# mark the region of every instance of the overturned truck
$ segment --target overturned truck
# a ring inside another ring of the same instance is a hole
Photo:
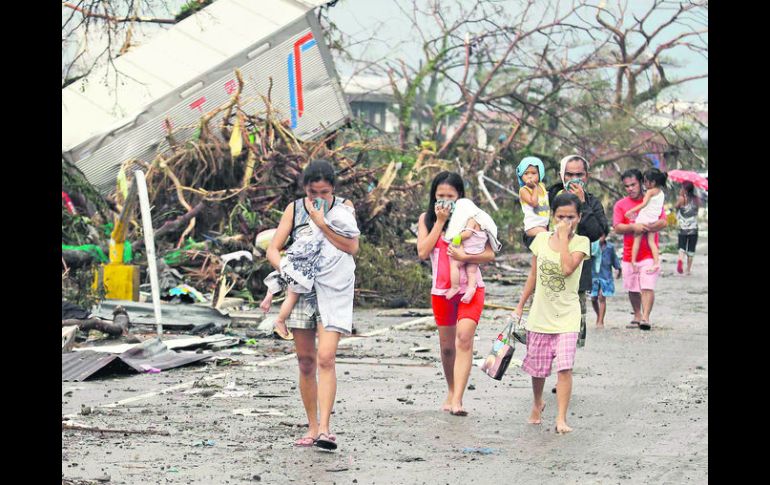
[[[167,137],[171,131],[177,143],[194,138],[201,117],[229,102],[238,89],[235,69],[240,71],[243,82],[240,98],[240,106],[249,113],[271,110],[291,127],[296,138],[308,140],[337,129],[348,121],[350,110],[344,97],[332,59],[314,10],[328,1],[294,0],[218,0],[208,7],[176,24],[140,47],[117,58],[113,66],[121,75],[117,86],[103,84],[107,66],[62,90],[62,157],[80,170],[91,184],[105,194],[114,190],[116,177],[125,163],[138,160],[148,163],[170,148]],[[215,124],[222,120],[221,110],[210,120]]]

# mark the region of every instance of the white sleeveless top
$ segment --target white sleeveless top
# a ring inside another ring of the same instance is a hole
[[[640,210],[635,221],[637,223],[647,224],[656,222],[660,217],[661,212],[663,208],[665,196],[664,192],[661,189],[658,194],[652,197],[649,201],[646,207]]]
[[[550,209],[547,191],[545,186],[541,181],[536,188],[538,197],[538,206],[535,208],[525,202],[521,201],[521,207],[524,214],[524,230],[526,231],[539,226],[547,228],[549,223]],[[529,188],[525,187],[521,190],[529,190]]]

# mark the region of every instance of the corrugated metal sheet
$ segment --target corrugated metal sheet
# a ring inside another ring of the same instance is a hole
[[[147,367],[154,367],[162,370],[166,370],[209,358],[213,355],[211,354],[200,354],[193,352],[177,352],[169,350],[163,342],[156,338],[149,341],[145,342],[140,346],[127,351],[119,356],[121,360],[139,372],[144,372]]]
[[[85,350],[62,354],[62,381],[83,381],[93,376],[99,372],[142,373],[149,367],[153,367],[163,370],[171,369],[209,358],[214,354],[200,354],[193,352],[176,352],[171,350],[160,340],[155,338],[132,348],[121,354],[98,352],[91,350]]]
[[[87,379],[102,369],[111,364],[126,372],[133,372],[133,369],[123,362],[121,362],[117,354],[108,354],[90,351],[62,353],[62,381],[82,381]]]
[[[229,325],[231,320],[229,316],[220,311],[209,306],[190,304],[175,304],[161,303],[161,316],[164,327],[175,330],[188,330],[199,324],[213,322],[225,327]],[[137,324],[155,325],[155,320],[153,304],[144,302],[135,302],[127,300],[105,300],[91,310],[94,315],[106,319],[112,319],[112,313],[117,306],[123,306],[128,313],[129,319],[132,323]]]
[[[290,0],[219,0],[198,13],[182,21],[144,45],[116,59],[114,68],[125,75],[118,87],[103,84],[107,68],[89,75],[90,82],[70,85],[62,91],[62,156],[76,164],[90,182],[106,193],[114,188],[116,174],[125,160],[138,159],[149,162],[160,152],[167,149],[165,120],[170,118],[177,140],[190,139],[201,115],[227,102],[235,88],[234,67],[241,70],[245,83],[241,98],[248,112],[265,111],[261,95],[267,94],[270,77],[273,81],[272,108],[291,122],[295,135],[306,140],[341,125],[348,119],[349,111],[321,31],[310,9],[321,2],[298,2]],[[211,122],[220,121],[221,115]]]
[[[202,347],[221,347],[238,345],[240,338],[229,336],[222,334],[218,334],[204,337],[192,336],[194,337],[178,337],[164,338],[163,343],[167,349],[188,349]],[[106,353],[111,353],[131,356],[130,350],[139,348],[150,344],[144,343],[94,345],[90,347],[81,347],[73,349],[75,352],[92,351]]]

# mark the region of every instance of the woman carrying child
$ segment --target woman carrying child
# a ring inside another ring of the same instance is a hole
[[[431,294],[433,311],[439,334],[442,364],[449,391],[441,409],[457,416],[468,416],[462,402],[471,369],[475,331],[484,305],[484,283],[479,270],[477,270],[477,288],[470,301],[464,302],[460,299],[466,292],[468,278],[465,267],[460,268],[460,292],[448,301],[445,296],[451,286],[450,258],[462,263],[478,265],[494,260],[494,251],[489,239],[482,253],[471,255],[466,253],[462,245],[454,246],[445,239],[445,230],[451,214],[452,203],[465,196],[463,179],[456,173],[443,171],[434,178],[430,188],[428,209],[419,216],[417,250],[419,258],[423,260],[430,258],[432,269],[432,285]]]
[[[581,320],[581,310],[578,295],[578,289],[583,262],[590,258],[590,243],[587,237],[576,234],[582,207],[580,200],[574,194],[562,193],[554,198],[551,205],[556,226],[553,231],[538,233],[530,247],[533,254],[532,265],[514,316],[520,319],[526,302],[534,292],[534,298],[526,324],[527,334],[527,352],[521,368],[532,376],[533,406],[528,422],[532,424],[540,424],[545,404],[543,397],[545,378],[551,374],[552,360],[556,359],[557,382],[556,389],[558,407],[555,430],[558,434],[572,431],[565,421],[572,388],[572,374]]]
[[[285,325],[293,330],[295,348],[299,365],[299,388],[308,421],[308,431],[304,436],[296,440],[294,445],[304,447],[315,446],[325,449],[337,449],[336,436],[330,432],[330,418],[336,394],[336,376],[335,363],[337,347],[342,334],[349,334],[352,326],[352,313],[355,277],[353,271],[355,267],[340,259],[341,266],[336,283],[324,288],[326,297],[333,299],[334,312],[326,315],[318,310],[316,292],[320,277],[316,278],[313,291],[297,295],[297,300]],[[281,251],[290,236],[294,242],[307,236],[313,229],[309,220],[335,248],[351,256],[358,252],[358,237],[345,237],[334,231],[324,219],[324,207],[318,208],[313,204],[315,199],[323,199],[331,210],[338,204],[344,204],[353,209],[353,203],[334,195],[335,174],[332,166],[327,160],[314,160],[304,169],[303,182],[306,196],[289,204],[285,210],[267,252],[267,258],[276,271],[281,269]],[[316,349],[316,336],[319,344]]]

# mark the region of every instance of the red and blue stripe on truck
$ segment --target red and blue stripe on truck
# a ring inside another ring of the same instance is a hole
[[[300,54],[316,45],[316,40],[313,38],[312,31],[299,39],[294,45],[293,52],[288,55],[288,67],[289,89],[290,107],[291,129],[297,128],[297,119],[303,115],[304,110],[303,89],[301,71],[301,58]]]

